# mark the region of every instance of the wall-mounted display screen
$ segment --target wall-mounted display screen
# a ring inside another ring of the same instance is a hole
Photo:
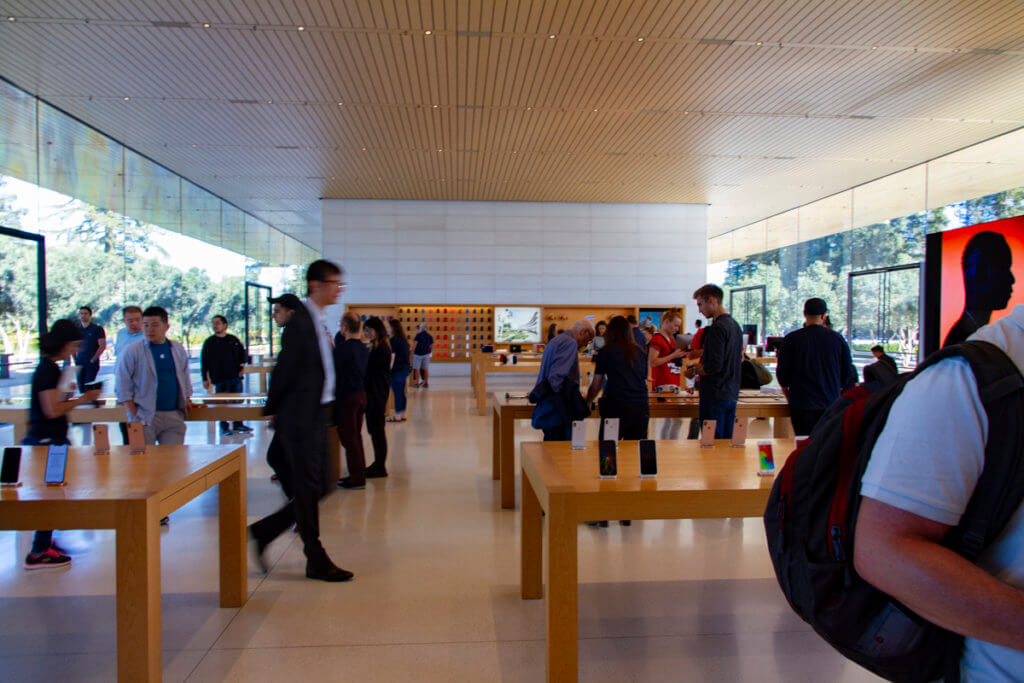
[[[660,309],[639,309],[638,322],[641,327],[652,326],[656,328],[660,328],[661,316],[664,310]]]
[[[928,235],[926,247],[925,282],[925,354],[930,353],[938,348],[963,341],[980,327],[1007,315],[1014,306],[1024,302],[1024,217],[1017,217]]]
[[[541,339],[541,309],[537,307],[505,307],[497,306],[494,310],[494,339],[496,343],[539,343]]]

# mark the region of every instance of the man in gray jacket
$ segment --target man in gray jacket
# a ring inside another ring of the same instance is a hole
[[[124,357],[117,362],[117,402],[125,406],[128,422],[143,422],[146,444],[183,444],[186,430],[185,421],[192,392],[187,353],[181,344],[167,338],[168,316],[166,309],[153,306],[142,313],[142,325],[144,340],[130,345],[124,351]]]

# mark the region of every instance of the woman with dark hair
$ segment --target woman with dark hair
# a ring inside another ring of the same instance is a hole
[[[619,439],[635,440],[647,438],[648,430],[649,406],[644,352],[636,343],[626,317],[616,315],[608,324],[605,336],[605,345],[596,358],[594,375],[587,394],[588,405],[596,398],[604,384],[604,391],[599,403],[599,409],[602,420],[600,438],[603,438],[603,419],[608,418],[618,418],[620,422]]]
[[[68,425],[67,414],[76,406],[97,400],[100,393],[99,389],[88,391],[77,397],[71,399],[71,393],[61,387],[62,372],[57,363],[61,361],[68,362],[79,349],[83,334],[71,321],[62,319],[55,322],[49,332],[40,337],[39,344],[41,355],[40,362],[33,374],[28,433],[21,444],[33,446],[65,445],[69,443],[67,436]],[[36,531],[31,549],[24,562],[25,570],[66,566],[71,563],[71,557],[52,540],[52,530]]]
[[[394,397],[394,407],[395,413],[393,417],[388,418],[388,422],[404,422],[407,403],[406,396],[406,382],[411,371],[410,348],[405,331],[400,320],[392,318],[389,323],[391,333],[390,340],[391,349],[394,359],[391,369],[390,387]]]
[[[366,478],[378,478],[387,476],[385,464],[387,453],[387,443],[385,429],[385,418],[393,358],[385,326],[379,317],[370,317],[364,324],[364,334],[370,345],[365,381],[367,400],[365,419],[367,430],[371,438],[374,452],[374,462],[366,468]]]
[[[555,336],[557,336],[557,323],[551,323],[548,328],[546,342],[550,343]]]
[[[594,353],[599,352],[604,346],[606,341],[605,336],[608,327],[608,323],[602,320],[596,323],[595,327],[596,335],[590,345],[590,350]]]

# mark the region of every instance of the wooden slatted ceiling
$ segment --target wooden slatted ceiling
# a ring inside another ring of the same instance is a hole
[[[320,196],[341,197],[581,201],[711,202],[712,235],[1019,126],[1024,108],[1024,8],[1016,1],[867,0],[863,2],[770,0],[724,3],[707,0],[679,1],[408,0],[359,1],[189,0],[172,4],[150,0],[132,2],[0,0],[0,12],[19,19],[0,23],[0,73],[235,203],[266,216],[294,234],[316,234]],[[191,28],[154,28],[150,21],[189,21]],[[702,38],[737,40],[730,46],[700,44]],[[974,48],[1004,50],[1004,54],[970,54]]]

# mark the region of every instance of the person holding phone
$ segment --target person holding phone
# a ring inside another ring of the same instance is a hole
[[[68,445],[68,413],[78,405],[96,400],[101,392],[98,388],[73,398],[59,388],[62,373],[58,363],[69,361],[79,350],[82,338],[81,330],[69,320],[58,320],[39,340],[41,355],[40,362],[33,374],[29,421],[29,432],[21,444],[33,446]],[[66,566],[71,563],[71,557],[53,541],[52,530],[42,530],[35,533],[31,550],[25,559],[24,567],[28,570]]]
[[[681,373],[674,363],[676,360],[685,356],[686,352],[677,348],[675,337],[682,325],[682,311],[676,307],[662,313],[659,331],[651,336],[648,346],[648,361],[651,369],[652,379],[651,386],[655,392],[679,391],[681,384]],[[682,424],[682,418],[664,418],[660,438],[666,440],[674,440],[678,438]]]

